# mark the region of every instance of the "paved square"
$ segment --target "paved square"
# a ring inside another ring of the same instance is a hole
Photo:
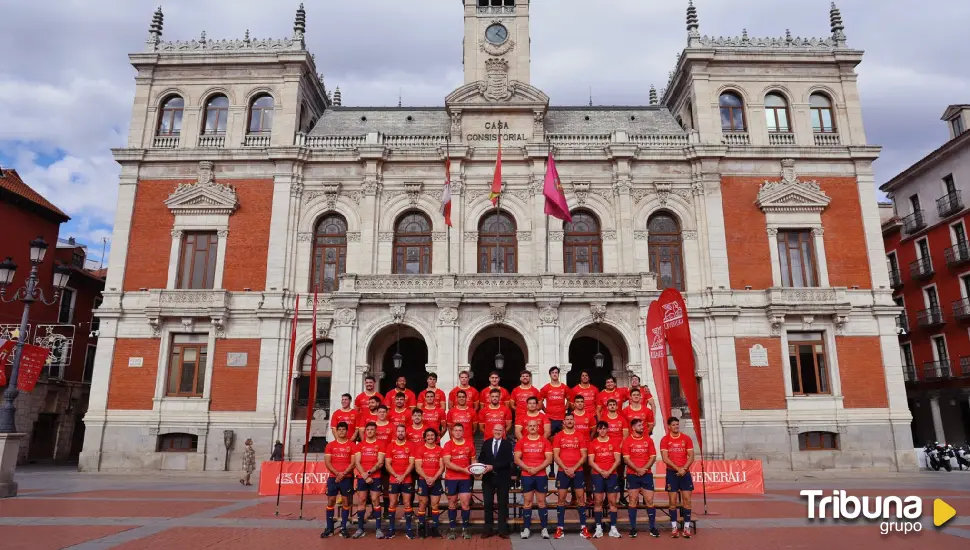
[[[393,542],[375,540],[371,521],[367,537],[356,541],[319,539],[325,502],[320,496],[306,497],[303,519],[299,519],[299,498],[283,497],[277,516],[275,498],[263,498],[240,487],[234,477],[199,477],[169,474],[151,476],[83,474],[63,469],[26,468],[17,472],[22,491],[19,497],[0,501],[0,549],[47,550],[67,548],[82,550],[172,548],[189,549],[306,548],[358,548],[370,550],[391,544],[427,550],[453,548],[456,542],[445,540],[406,540],[400,532]],[[970,545],[970,472],[926,472],[910,475],[877,475],[861,472],[834,476],[789,474],[768,479],[764,496],[711,496],[708,501],[708,515],[704,515],[701,497],[697,494],[694,515],[699,523],[699,533],[690,541],[670,539],[669,524],[661,521],[662,538],[655,540],[643,535],[635,540],[626,537],[627,513],[618,514],[624,538],[584,541],[570,528],[567,538],[559,541],[541,540],[537,533],[527,541],[518,538],[482,540],[476,532],[474,540],[460,542],[467,550],[616,550],[646,547],[710,549],[851,548],[906,549],[910,548],[965,549]],[[878,523],[808,522],[805,501],[797,495],[801,489],[829,490],[838,488],[856,496],[918,496],[924,499],[923,529],[920,533],[880,535]],[[932,498],[943,498],[957,510],[957,517],[940,531],[932,526]],[[474,512],[473,523],[481,524],[481,512]],[[569,511],[566,519],[574,521],[575,512]],[[441,519],[447,525],[447,513]]]

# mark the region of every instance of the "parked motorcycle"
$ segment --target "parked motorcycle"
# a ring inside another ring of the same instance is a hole
[[[950,455],[945,446],[937,442],[929,443],[924,447],[924,451],[927,460],[927,464],[935,471],[939,471],[941,467],[948,471],[952,471],[952,466],[950,462]]]
[[[954,456],[958,464],[959,469],[962,471],[965,466],[970,471],[970,445],[966,444],[953,449]]]

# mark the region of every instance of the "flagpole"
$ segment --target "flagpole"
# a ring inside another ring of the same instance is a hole
[[[452,249],[451,246],[451,231],[452,227],[451,224],[446,224],[447,229],[446,235],[447,257],[447,270],[450,275],[452,273],[451,262]],[[450,134],[446,139],[446,166],[448,170],[448,174],[446,175],[449,189],[449,194],[451,189],[450,176]],[[452,205],[453,207],[453,198],[450,198]]]
[[[549,274],[550,268],[550,262],[549,258],[550,254],[550,248],[549,243],[550,239],[549,228],[549,215],[544,215],[545,221],[545,273]],[[548,172],[549,168],[549,157],[552,153],[552,148],[551,141],[547,134],[546,138],[548,151],[547,154],[546,171]]]
[[[287,454],[287,449],[286,445],[288,429],[289,411],[292,383],[295,353],[295,348],[298,318],[299,312],[299,295],[297,293],[295,311],[291,333],[288,373],[286,381],[287,386],[285,394],[286,396],[283,409],[283,418],[282,453],[280,457],[280,470],[276,480],[278,486],[275,515],[279,517],[279,509],[281,493],[283,463]]]
[[[301,486],[299,519],[302,519],[304,505],[305,485],[305,481],[308,451],[310,442],[311,426],[315,406],[317,386],[317,352],[316,347],[317,325],[316,321],[317,313],[317,292],[314,288],[312,323],[311,364],[311,377],[309,382],[310,390],[308,393],[308,400],[303,465],[301,480]]]

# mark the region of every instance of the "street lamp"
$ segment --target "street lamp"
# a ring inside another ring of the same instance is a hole
[[[595,367],[599,369],[603,368],[605,364],[605,357],[600,351],[599,327],[597,324],[597,334],[596,339],[597,347],[597,351],[593,358]]]
[[[19,371],[27,331],[30,308],[33,302],[39,301],[46,305],[52,305],[58,300],[60,293],[66,286],[71,272],[69,267],[59,265],[54,268],[53,282],[54,290],[53,296],[49,301],[39,285],[38,268],[45,258],[48,245],[41,236],[29,242],[31,269],[24,286],[15,290],[10,298],[6,298],[6,289],[13,281],[17,267],[10,256],[0,263],[0,302],[9,303],[20,300],[24,305],[10,378],[3,394],[3,403],[0,407],[0,434],[16,433],[15,418],[16,409],[14,403],[19,393],[17,388]]]
[[[505,358],[501,351],[501,337],[498,337],[498,352],[494,358],[494,362],[496,370],[501,370],[504,368]]]
[[[400,353],[400,324],[398,324],[397,329],[397,341],[396,345],[397,347],[396,352],[393,356],[393,366],[395,370],[399,370],[402,366],[403,362],[403,357]]]

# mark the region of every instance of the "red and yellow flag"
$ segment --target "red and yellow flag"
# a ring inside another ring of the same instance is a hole
[[[497,206],[502,190],[502,166],[501,143],[501,134],[498,135],[498,147],[497,160],[489,198],[493,205]]]

